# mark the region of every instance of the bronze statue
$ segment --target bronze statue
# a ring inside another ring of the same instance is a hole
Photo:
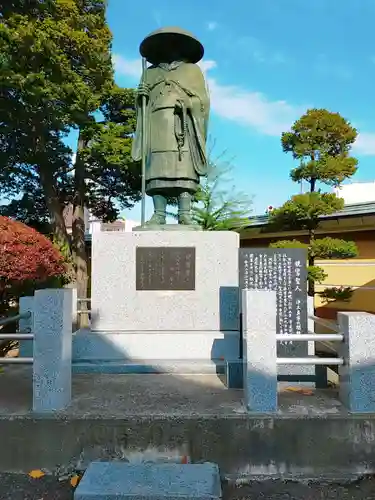
[[[200,177],[207,175],[206,143],[210,101],[207,87],[202,71],[196,63],[202,59],[204,52],[202,44],[191,34],[179,28],[163,28],[152,33],[144,39],[140,46],[140,50],[144,63],[144,70],[137,92],[137,127],[132,149],[132,156],[134,160],[144,159],[144,188],[146,193],[153,198],[154,214],[145,225],[152,226],[164,225],[166,221],[167,198],[174,197],[178,198],[178,223],[182,225],[192,225],[191,201],[199,186]],[[145,59],[152,65],[146,68]]]

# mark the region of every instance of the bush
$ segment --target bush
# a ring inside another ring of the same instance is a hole
[[[22,223],[0,215],[0,316],[11,314],[18,306],[19,296],[32,295],[36,289],[51,287],[60,287],[69,281],[66,266],[62,255],[48,238]],[[16,331],[13,323],[9,329],[5,328],[1,331]]]

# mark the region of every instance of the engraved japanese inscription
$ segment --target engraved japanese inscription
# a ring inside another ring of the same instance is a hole
[[[275,290],[277,303],[277,334],[300,334],[307,331],[307,253],[303,248],[289,249],[240,249],[239,259],[240,281],[240,289]]]
[[[172,290],[176,291],[195,290],[195,264],[196,254],[195,247],[136,247],[136,290],[150,290],[154,291],[161,290]]]

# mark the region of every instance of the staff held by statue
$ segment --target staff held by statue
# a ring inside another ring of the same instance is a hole
[[[143,227],[145,224],[145,208],[146,186],[146,130],[146,116],[147,96],[142,94],[142,158],[142,162],[141,166],[142,170],[141,185],[142,198],[141,203],[141,226]],[[142,82],[146,82],[145,81],[147,66],[146,58],[142,56]]]

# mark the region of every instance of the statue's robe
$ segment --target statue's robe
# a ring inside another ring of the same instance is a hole
[[[146,191],[148,195],[161,194],[174,196],[178,192],[186,191],[194,194],[198,188],[200,176],[207,176],[207,167],[206,144],[210,102],[207,87],[202,71],[196,64],[181,62],[176,62],[169,64],[148,67],[142,80],[148,85],[150,90],[146,113]],[[142,158],[142,99],[137,97],[137,126],[132,148],[132,158],[137,161]]]

